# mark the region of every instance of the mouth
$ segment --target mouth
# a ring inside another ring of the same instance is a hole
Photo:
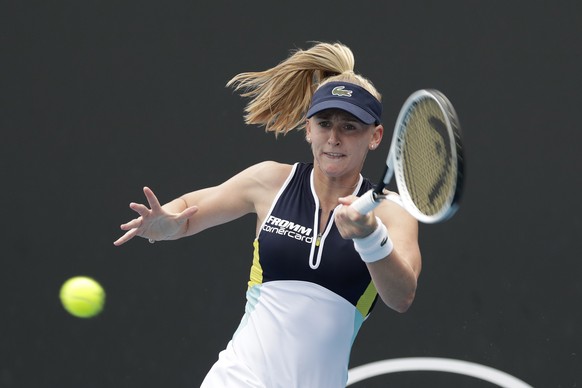
[[[341,153],[329,152],[324,152],[324,155],[329,158],[334,159],[338,159],[344,157],[345,157],[345,155]]]

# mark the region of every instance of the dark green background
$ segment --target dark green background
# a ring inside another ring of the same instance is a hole
[[[196,387],[230,338],[243,314],[246,283],[251,262],[254,219],[250,216],[185,240],[151,245],[140,239],[118,248],[111,244],[120,234],[118,225],[132,217],[129,201],[143,201],[142,186],[149,185],[164,202],[184,192],[219,183],[249,165],[267,159],[289,162],[311,158],[301,132],[277,138],[242,123],[244,101],[223,86],[237,72],[267,69],[286,57],[290,49],[310,47],[310,41],[340,41],[353,48],[357,71],[369,77],[384,95],[384,121],[390,130],[403,100],[417,88],[438,88],[450,97],[461,117],[467,156],[467,176],[463,207],[449,223],[420,227],[424,264],[415,305],[403,316],[379,305],[363,327],[353,349],[351,366],[400,357],[446,357],[480,363],[509,373],[536,387],[575,387],[582,384],[580,253],[581,208],[580,103],[582,99],[582,7],[578,1],[253,1],[76,1],[5,1],[0,9],[0,84],[2,244],[0,279],[0,388],[83,387]],[[74,275],[91,275],[107,288],[107,307],[102,315],[89,321],[67,316],[58,299],[59,285]],[[382,376],[357,385],[371,387],[487,387],[493,385],[451,374],[411,372]],[[373,179],[389,147],[388,135],[379,151],[371,154],[364,172]]]

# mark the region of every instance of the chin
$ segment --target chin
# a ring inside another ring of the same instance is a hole
[[[326,176],[333,177],[338,177],[343,175],[347,172],[344,170],[346,169],[341,166],[331,165],[329,163],[324,165],[319,165],[320,169]]]

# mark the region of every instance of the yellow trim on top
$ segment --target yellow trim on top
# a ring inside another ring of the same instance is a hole
[[[260,263],[259,250],[259,244],[258,239],[255,239],[253,243],[254,248],[253,257],[253,261],[250,272],[250,278],[248,282],[248,289],[256,285],[263,283],[263,273],[262,268]]]
[[[361,313],[363,317],[366,317],[369,313],[372,306],[377,295],[377,291],[373,282],[371,280],[368,286],[358,301],[356,305],[357,310]]]

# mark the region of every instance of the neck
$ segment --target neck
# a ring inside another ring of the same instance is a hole
[[[315,167],[314,172],[314,188],[322,207],[331,208],[337,206],[339,197],[344,197],[352,194],[358,185],[360,180],[360,175],[358,174],[350,177],[336,178],[329,177],[323,174]]]

